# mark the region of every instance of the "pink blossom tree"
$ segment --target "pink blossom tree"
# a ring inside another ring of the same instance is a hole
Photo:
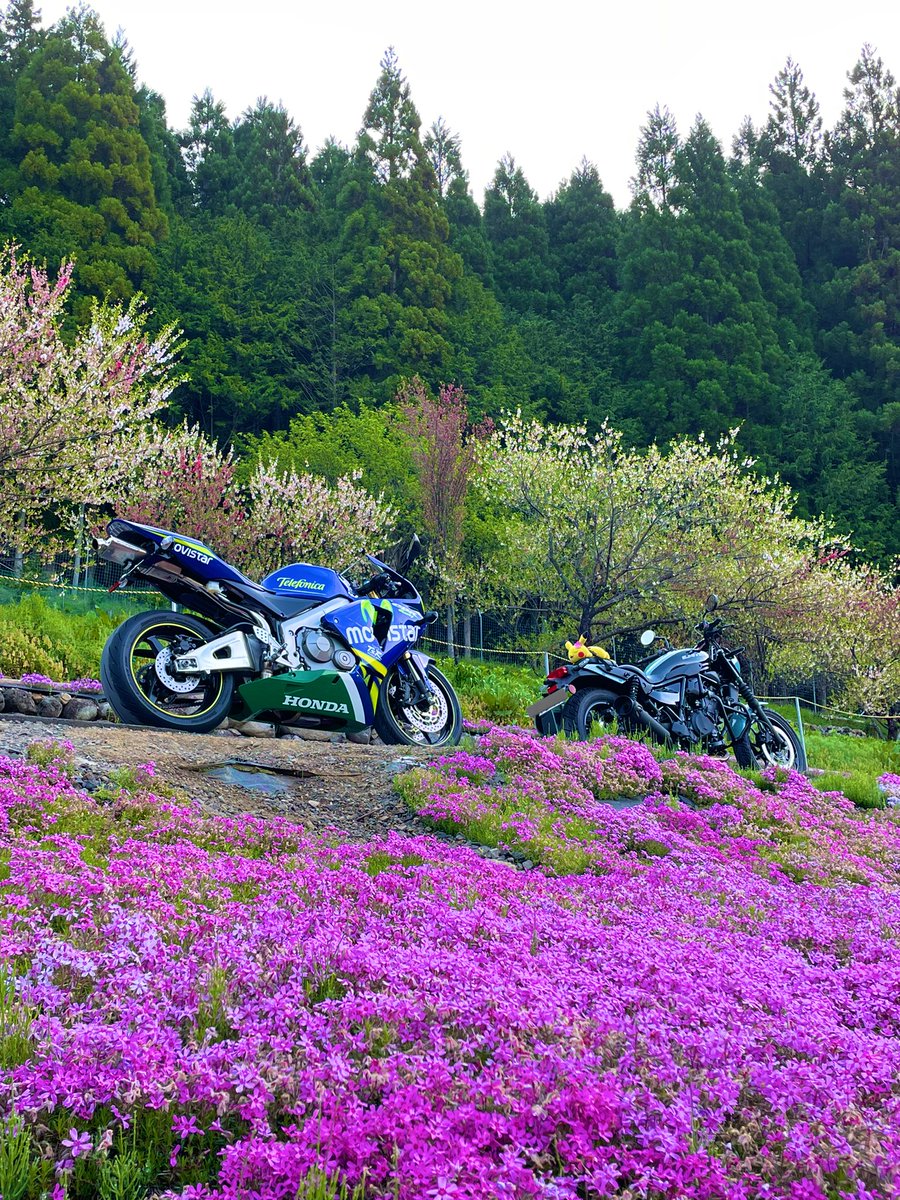
[[[421,379],[416,377],[402,388],[397,397],[401,406],[400,427],[409,439],[420,488],[424,521],[431,543],[428,561],[447,609],[447,623],[452,643],[457,598],[464,585],[465,568],[462,557],[467,498],[478,466],[477,444],[493,427],[489,420],[477,425],[470,425],[465,391],[456,385],[443,385],[436,398],[430,394]],[[463,637],[468,646],[468,627]]]
[[[68,341],[61,335],[74,264],[64,262],[54,282],[45,270],[29,262],[12,246],[0,251],[0,537],[24,550],[47,538],[49,511],[53,513],[52,525],[65,527],[78,505],[102,503],[122,476],[124,463],[130,461],[129,442],[164,407],[179,378],[173,373],[179,337],[171,325],[152,338],[147,329],[149,314],[139,297],[126,306],[94,303],[89,324]]]

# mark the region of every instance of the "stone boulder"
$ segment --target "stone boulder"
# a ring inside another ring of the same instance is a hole
[[[37,702],[37,711],[39,716],[50,718],[57,718],[61,716],[63,705],[59,697],[55,695],[44,695],[39,698]]]
[[[94,721],[98,718],[98,708],[96,703],[86,698],[74,697],[62,706],[62,716],[68,720]]]
[[[24,689],[14,688],[2,689],[2,694],[5,704],[5,711],[30,716],[37,715],[37,706],[34,698],[30,692]]]

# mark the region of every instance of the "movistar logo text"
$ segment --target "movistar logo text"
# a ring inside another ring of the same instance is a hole
[[[172,548],[177,553],[187,558],[196,560],[204,564],[208,564],[212,562],[212,557],[195,549],[176,542]]]

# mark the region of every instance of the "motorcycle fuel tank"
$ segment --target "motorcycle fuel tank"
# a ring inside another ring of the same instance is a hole
[[[647,676],[651,679],[658,682],[685,676],[693,676],[699,674],[709,660],[709,655],[704,651],[698,650],[676,649],[665,653],[644,669]]]
[[[283,567],[266,576],[261,582],[261,586],[274,593],[321,601],[325,601],[340,596],[351,596],[350,584],[336,572],[328,568],[302,563],[294,563]]]

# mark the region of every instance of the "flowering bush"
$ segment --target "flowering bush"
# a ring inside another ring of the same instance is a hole
[[[667,763],[620,739],[564,749],[517,732],[493,730],[413,779],[426,803],[459,813],[503,794],[507,838],[532,838],[544,804],[561,837],[580,828],[592,870],[574,877],[516,870],[430,838],[388,837],[367,845],[313,839],[283,819],[219,818],[145,790],[123,790],[102,804],[75,789],[56,757],[38,766],[0,758],[0,962],[0,1118],[29,1172],[24,1193],[82,1197],[156,1191],[198,1200],[339,1195],[344,1182],[359,1196],[438,1200],[473,1198],[693,1197],[714,1200],[891,1196],[900,1184],[900,963],[895,936],[900,924],[900,825],[890,811],[859,816],[839,796],[813,792],[800,777],[768,775],[751,784],[715,760],[679,757]],[[635,808],[616,811],[606,795],[633,797]]]
[[[102,692],[102,685],[99,680],[91,678],[81,678],[64,682],[54,681],[47,676],[37,673],[32,673],[21,676],[20,682],[27,684],[43,685],[75,692]]]

